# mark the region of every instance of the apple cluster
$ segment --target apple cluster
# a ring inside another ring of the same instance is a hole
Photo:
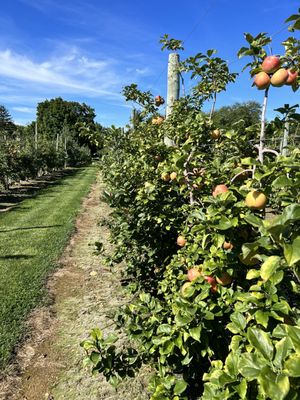
[[[158,108],[161,104],[162,106],[165,102],[164,98],[159,95],[155,97],[155,104]]]
[[[267,56],[263,61],[261,65],[261,72],[257,73],[254,79],[254,83],[259,90],[267,89],[271,85],[275,87],[280,87],[284,85],[288,85],[293,86],[296,82],[298,75],[298,71],[292,69],[288,69],[281,67],[281,62],[279,57],[271,55],[273,56]]]

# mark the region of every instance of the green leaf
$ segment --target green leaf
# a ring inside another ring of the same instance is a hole
[[[249,341],[251,345],[263,355],[267,360],[271,361],[273,357],[274,350],[273,345],[269,336],[267,333],[259,329],[251,328],[249,328],[247,332],[247,336]]]
[[[291,340],[287,337],[285,337],[275,344],[276,354],[273,362],[275,366],[279,369],[282,369],[282,363],[290,352],[292,350],[293,346]]]
[[[160,354],[170,354],[173,350],[175,345],[173,341],[169,340],[165,342],[159,350],[160,352]]]
[[[260,324],[265,328],[267,328],[269,319],[269,313],[262,310],[257,310],[254,315],[256,320],[258,324]]]
[[[247,272],[246,279],[249,280],[250,280],[260,277],[260,272],[259,270],[251,269]]]
[[[232,226],[232,222],[227,217],[223,216],[222,216],[220,220],[218,225],[217,226],[218,229],[222,230],[226,230],[231,228]]]
[[[300,377],[300,354],[298,354],[290,357],[285,363],[285,368],[290,376],[295,377]]]
[[[180,326],[184,326],[189,323],[193,320],[193,316],[189,315],[185,315],[181,313],[178,313],[175,317],[175,319],[176,325]]]
[[[238,369],[241,374],[250,381],[257,378],[258,377],[260,373],[262,368],[266,365],[266,361],[260,357],[256,354],[252,353],[244,353],[242,354],[241,354],[238,366]]]
[[[289,266],[292,266],[297,263],[300,259],[300,236],[298,236],[293,242],[292,244],[285,244],[284,247],[284,255],[287,262]]]
[[[231,321],[240,329],[238,330],[244,331],[245,328],[247,323],[246,319],[242,314],[238,312],[234,312],[230,317]]]
[[[280,257],[278,256],[270,256],[262,265],[260,271],[261,278],[265,281],[267,281],[280,265]]]
[[[97,328],[93,328],[95,329],[92,329],[90,333],[90,337],[95,340],[101,340],[103,338],[103,334],[101,330],[102,329]]]
[[[163,324],[159,325],[159,326],[157,330],[157,334],[163,334],[161,333],[165,334],[170,335],[172,331],[172,327],[170,325],[166,324]]]
[[[99,360],[100,356],[101,355],[97,352],[93,351],[90,355],[90,358],[93,363],[93,364],[97,364]]]
[[[200,324],[199,326],[189,329],[190,336],[195,340],[200,342],[201,333],[202,327]]]
[[[245,221],[249,223],[251,225],[255,227],[259,228],[261,227],[263,223],[261,218],[258,217],[253,214],[249,214],[244,217]]]
[[[242,380],[239,385],[238,385],[234,387],[236,391],[239,395],[242,400],[246,399],[247,393],[247,381],[246,379],[242,379]]]
[[[258,378],[258,381],[264,394],[270,399],[283,400],[288,394],[290,389],[290,385],[288,376],[281,374],[276,374],[269,368],[271,367],[265,366],[261,372],[261,374]]]
[[[293,181],[286,176],[285,175],[281,175],[272,182],[272,186],[275,188],[282,188],[288,186],[292,186],[293,182]]]
[[[174,393],[175,395],[179,395],[183,393],[186,389],[187,387],[187,383],[183,380],[179,380],[181,381],[177,381],[174,388]]]
[[[114,334],[110,334],[103,342],[104,344],[109,345],[114,343],[118,340],[118,336]]]

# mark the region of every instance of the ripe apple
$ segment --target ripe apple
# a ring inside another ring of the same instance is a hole
[[[245,201],[246,206],[252,209],[264,209],[266,205],[267,201],[267,198],[264,193],[261,192],[257,190],[253,190],[247,194]]]
[[[230,242],[224,241],[223,245],[223,249],[226,250],[232,250],[233,246],[234,245]]]
[[[214,189],[212,193],[213,197],[217,197],[219,194],[224,193],[230,190],[228,188],[225,184],[219,184],[221,185],[217,185]]]
[[[170,179],[173,181],[174,179],[175,181],[177,177],[177,173],[176,172],[172,172],[170,175]]]
[[[262,71],[268,73],[272,73],[279,69],[280,65],[280,58],[276,56],[267,56],[263,61],[262,66],[261,64],[262,70]]]
[[[285,83],[287,85],[292,85],[296,80],[298,76],[298,71],[291,71],[289,68],[288,70],[287,69],[288,73],[289,74],[287,79]]]
[[[211,137],[214,139],[219,139],[219,138],[221,135],[221,133],[219,129],[214,129],[216,130],[211,131]]]
[[[271,82],[271,80],[269,76],[266,72],[259,72],[259,73],[255,75],[254,82],[254,83],[259,90],[262,90],[268,88]]]
[[[152,124],[155,125],[160,125],[164,120],[165,119],[161,116],[152,118]]]
[[[272,86],[279,87],[283,86],[286,82],[289,76],[289,74],[287,70],[283,68],[278,69],[273,75],[271,79],[271,82]]]
[[[217,283],[215,278],[211,276],[204,276],[204,279],[211,285],[211,289],[210,289],[213,293],[217,292]]]
[[[161,174],[161,179],[166,182],[168,182],[170,179],[170,174],[165,172]]]
[[[182,296],[185,297],[186,293],[186,291],[192,284],[192,282],[185,282],[181,288],[180,291]]]
[[[231,284],[232,280],[232,276],[230,276],[227,272],[223,272],[221,275],[216,277],[216,279],[217,283],[218,283],[223,286],[227,286],[227,285]]]
[[[216,283],[216,281],[214,277],[210,276],[204,276],[204,279],[211,285],[215,285]]]
[[[155,97],[155,104],[156,106],[160,106],[160,105],[164,104],[165,100],[164,102],[164,99],[159,95]]]
[[[195,268],[192,268],[188,270],[187,276],[189,281],[191,282],[195,280],[200,276],[201,276],[201,271],[199,269]]]
[[[177,245],[181,247],[184,247],[186,243],[186,239],[182,236],[180,236],[182,235],[178,236],[177,241]]]

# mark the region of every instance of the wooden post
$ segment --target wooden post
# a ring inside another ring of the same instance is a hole
[[[288,154],[288,150],[287,145],[288,147],[289,128],[289,122],[285,120],[284,129],[282,144],[282,149],[281,153],[283,156],[287,156]]]
[[[168,80],[167,97],[166,118],[171,114],[174,102],[179,99],[180,93],[180,85],[179,62],[179,54],[175,53],[169,54],[168,67]],[[175,142],[171,139],[165,136],[164,143],[168,146],[173,146]]]

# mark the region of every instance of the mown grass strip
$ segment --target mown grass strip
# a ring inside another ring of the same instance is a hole
[[[0,369],[4,369],[11,358],[16,344],[20,339],[22,335],[26,318],[31,310],[46,298],[45,286],[44,284],[49,272],[57,266],[57,262],[74,228],[74,220],[79,211],[82,198],[86,196],[96,176],[97,170],[96,165],[85,168],[80,168],[74,173],[61,179],[48,188],[43,190],[34,198],[23,201],[20,206],[6,213],[0,214]]]

